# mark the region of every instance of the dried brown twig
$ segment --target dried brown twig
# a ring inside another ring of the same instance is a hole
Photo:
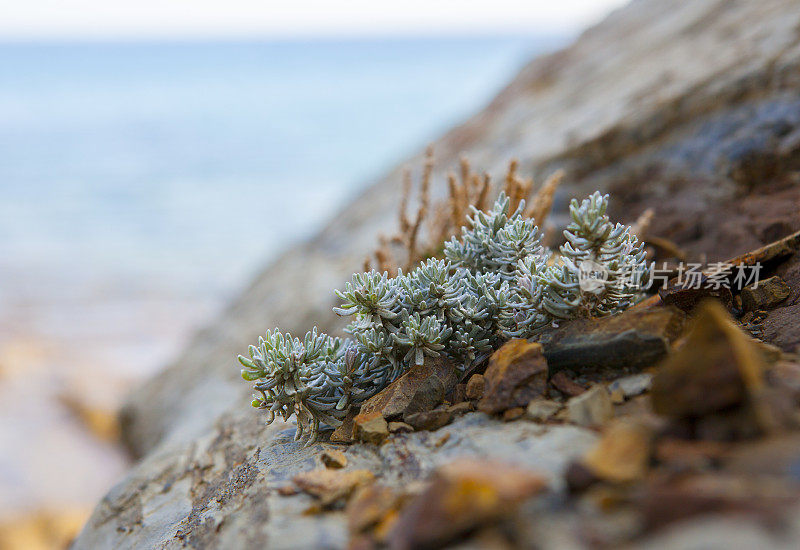
[[[647,208],[637,219],[631,226],[631,233],[643,240],[651,225],[654,217],[654,208]]]
[[[426,150],[425,161],[419,187],[417,212],[412,221],[408,214],[413,185],[410,170],[405,170],[403,174],[402,194],[398,214],[398,233],[390,238],[379,236],[379,246],[364,262],[365,271],[374,266],[382,272],[396,273],[400,267],[409,270],[422,259],[441,255],[444,243],[452,237],[459,237],[473,206],[480,211],[486,210],[496,197],[497,192],[488,173],[479,174],[473,171],[469,161],[465,156],[460,159],[458,173],[452,172],[447,175],[448,198],[431,205],[430,200],[430,186],[434,164],[433,151],[430,147]],[[542,228],[551,209],[554,195],[563,178],[563,171],[558,171],[548,178],[532,199],[530,198],[534,185],[533,179],[518,176],[519,162],[513,158],[509,163],[502,189],[511,200],[510,211],[515,211],[523,200],[530,205],[525,212],[525,216],[535,218],[538,225]],[[406,260],[402,264],[397,258],[397,253]],[[428,222],[423,239],[423,222]]]
[[[533,186],[533,178],[524,179],[517,177],[517,171],[519,163],[517,159],[512,159],[509,163],[509,165],[505,180],[504,191],[510,199],[509,212],[517,211],[516,210],[522,201],[528,199]]]
[[[547,179],[531,201],[529,206],[525,213],[526,216],[535,219],[541,230],[542,229],[551,210],[555,194],[563,180],[564,174],[564,170],[558,170],[549,177]]]
[[[415,264],[418,260],[419,253],[417,249],[417,244],[419,235],[419,231],[423,221],[427,217],[430,201],[429,196],[430,180],[433,168],[433,150],[430,146],[426,152],[426,156],[420,188],[419,199],[419,205],[416,217],[414,222],[406,231],[404,237],[404,241],[408,254],[408,267]]]

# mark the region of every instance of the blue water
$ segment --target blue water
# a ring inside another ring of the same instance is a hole
[[[311,232],[369,180],[452,125],[482,107],[530,56],[561,43],[559,38],[516,37],[262,43],[164,43],[0,44],[0,286],[6,294],[72,292],[82,285],[159,284],[191,293],[227,293],[243,284],[268,257]]]

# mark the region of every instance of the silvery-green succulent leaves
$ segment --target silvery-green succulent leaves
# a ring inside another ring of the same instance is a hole
[[[566,243],[560,247],[561,256],[554,266],[542,271],[541,279],[545,287],[541,308],[554,317],[564,319],[580,316],[601,316],[615,313],[631,305],[647,275],[644,247],[631,232],[630,227],[612,223],[607,216],[608,196],[596,192],[580,203],[573,199],[570,206],[571,222],[564,232]]]
[[[267,331],[265,338],[260,338],[257,346],[249,346],[250,359],[239,356],[240,363],[245,367],[241,372],[244,379],[259,381],[253,386],[257,392],[252,403],[255,407],[267,410],[269,423],[278,415],[287,420],[294,414],[303,419],[302,427],[298,429],[298,439],[303,433],[303,428],[310,428],[312,437],[316,437],[321,422],[334,425],[338,423],[337,413],[330,411],[337,405],[336,388],[328,383],[329,374],[325,371],[330,363],[339,361],[341,355],[342,340],[318,333],[316,328],[306,334],[303,341],[289,334]]]
[[[340,315],[358,314],[359,318],[367,318],[376,323],[383,324],[390,323],[399,316],[400,304],[397,298],[398,289],[397,280],[389,278],[387,273],[380,274],[373,271],[368,273],[354,274],[351,283],[347,283],[344,292],[336,290],[336,295],[345,302],[338,308],[334,308],[334,312]]]
[[[474,273],[495,273],[506,280],[513,280],[517,262],[528,255],[542,253],[539,232],[534,220],[522,217],[526,202],[521,201],[515,212],[509,215],[510,199],[502,192],[489,212],[483,212],[471,207],[473,215],[468,218],[468,228],[463,228],[461,240],[454,238],[445,244],[444,250],[446,258],[457,268],[463,268]]]
[[[570,210],[572,221],[565,231],[566,242],[558,255],[542,247],[536,221],[523,217],[524,203],[509,215],[510,200],[502,193],[489,212],[473,210],[461,238],[444,243],[445,259],[428,259],[411,272],[393,277],[374,271],[356,274],[337,295],[343,303],[333,311],[354,318],[346,329],[353,339],[334,338],[312,329],[302,340],[273,330],[249,349],[250,358],[240,357],[243,379],[255,382],[253,406],[268,411],[268,423],[278,415],[285,419],[297,416],[297,439],[309,432],[309,444],[317,438],[321,423],[336,427],[352,407],[362,404],[414,365],[422,365],[426,357],[449,355],[463,368],[485,360],[507,337],[529,338],[558,320],[587,315],[598,316],[616,313],[628,306],[637,295],[636,285],[647,277],[643,246],[626,226],[611,223],[606,214],[608,197],[595,193],[583,202],[571,201]],[[603,279],[595,286],[582,285],[582,270],[597,270]]]
[[[507,313],[502,323],[504,336],[511,338],[522,338],[529,337],[537,331],[550,325],[553,317],[544,310],[543,296],[548,280],[543,275],[548,268],[546,255],[540,255],[530,255],[522,259],[517,263],[515,283],[512,294],[512,311]]]
[[[391,335],[400,349],[407,350],[403,358],[404,362],[411,365],[422,365],[426,356],[437,357],[445,348],[445,344],[452,333],[452,329],[442,325],[437,317],[433,315],[426,316],[421,318],[419,312],[411,315],[404,311],[404,320],[401,331]]]

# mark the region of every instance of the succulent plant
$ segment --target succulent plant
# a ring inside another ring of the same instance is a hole
[[[473,208],[459,239],[454,238],[444,245],[445,259],[428,259],[409,273],[393,277],[373,271],[355,274],[343,291],[335,291],[343,304],[333,309],[338,315],[354,317],[346,330],[353,338],[343,339],[319,333],[315,327],[301,339],[274,330],[249,349],[250,358],[240,357],[243,379],[255,382],[253,406],[268,411],[268,423],[278,415],[287,420],[294,415],[298,421],[297,439],[309,431],[309,443],[317,439],[321,424],[338,426],[351,407],[360,405],[414,365],[422,365],[426,356],[448,355],[464,369],[487,358],[508,337],[528,338],[560,319],[614,314],[629,306],[638,294],[638,284],[647,277],[643,248],[627,226],[611,223],[606,213],[608,197],[595,193],[581,203],[573,200],[570,206],[572,221],[565,231],[566,242],[557,254],[543,248],[534,219],[524,218],[524,201],[509,215],[510,201],[502,192],[488,213]],[[586,272],[599,274],[596,280],[586,280]]]
[[[451,263],[453,267],[465,269],[473,273],[495,273],[505,280],[514,280],[517,262],[529,255],[538,255],[542,253],[539,232],[534,220],[524,218],[525,201],[521,201],[515,212],[509,215],[510,199],[502,192],[489,212],[478,211],[474,206],[470,207],[473,215],[468,218],[470,228],[462,231],[462,236],[460,240],[454,237],[445,244],[444,255]]]
[[[608,196],[596,192],[580,203],[573,199],[570,206],[571,222],[563,233],[567,241],[560,248],[560,259],[552,266],[539,272],[544,286],[541,308],[554,317],[564,319],[580,316],[602,316],[612,314],[631,305],[647,275],[643,246],[628,226],[612,223],[607,215]]]

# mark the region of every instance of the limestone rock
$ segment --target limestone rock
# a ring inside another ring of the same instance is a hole
[[[649,373],[642,373],[628,376],[615,380],[608,385],[608,390],[612,393],[618,390],[624,398],[628,399],[642,394],[650,390],[653,376]]]
[[[319,454],[329,447],[321,442],[310,446],[294,441],[294,427],[279,422],[268,426],[243,405],[224,416],[212,432],[195,442],[166,446],[139,462],[97,507],[73,546],[79,550],[90,548],[156,548],[177,549],[186,547],[237,548],[246,545],[285,549],[316,547],[345,548],[348,543],[348,526],[342,513],[305,514],[312,500],[308,495],[282,496],[277,491],[296,476],[316,468]],[[349,470],[370,470],[380,482],[398,492],[405,492],[413,485],[423,482],[434,470],[462,457],[478,457],[535,469],[557,488],[567,463],[584,455],[596,443],[597,434],[572,426],[550,426],[544,434],[540,426],[528,422],[505,423],[480,413],[470,413],[455,420],[435,435],[422,431],[388,439],[381,447],[356,443],[347,448]],[[437,448],[432,443],[449,433],[447,444]],[[336,474],[346,470],[327,470]]]
[[[670,239],[692,255],[711,254],[709,261],[723,260],[758,247],[797,228],[799,188],[788,184],[796,167],[800,104],[795,76],[800,62],[795,28],[800,21],[800,9],[794,0],[767,0],[756,2],[712,2],[708,0],[641,0],[619,9],[564,50],[532,60],[482,112],[435,140],[436,164],[432,177],[431,195],[446,195],[444,178],[463,154],[500,181],[511,156],[520,159],[519,173],[543,177],[560,167],[567,170],[550,219],[557,234],[570,198],[584,196],[596,189],[613,194],[612,216],[626,223],[650,206],[657,210],[649,233]],[[220,415],[251,394],[230,362],[270,326],[300,335],[314,324],[328,332],[340,330],[345,322],[331,312],[332,289],[340,286],[374,248],[377,233],[394,233],[403,166],[422,166],[423,148],[374,181],[307,242],[294,244],[254,279],[222,314],[197,335],[169,367],[132,394],[123,412],[122,435],[134,456],[141,457],[163,442],[188,442],[210,431]],[[785,313],[786,326],[775,336],[784,350],[792,352],[799,342],[791,311]],[[781,245],[781,256],[793,253],[797,247]]]
[[[606,389],[601,385],[595,385],[594,387],[582,394],[569,400],[566,406],[569,420],[577,425],[589,427],[601,425],[613,417],[613,405]]]
[[[759,282],[757,286],[753,285],[744,288],[741,292],[742,304],[745,311],[754,311],[771,308],[776,306],[786,299],[790,295],[791,289],[787,283],[777,276],[774,276],[770,278]]]
[[[391,546],[399,550],[443,545],[464,533],[513,512],[522,502],[546,488],[546,480],[538,474],[507,464],[488,461],[460,460],[441,468],[435,473],[430,486],[425,492],[411,502],[403,512],[391,536]]]
[[[524,407],[533,399],[545,395],[547,379],[547,363],[542,353],[541,345],[517,339],[509,341],[492,355],[484,376],[486,388],[478,406],[479,410],[492,415],[514,407]]]
[[[564,369],[572,369],[580,372],[587,369],[607,369],[617,372],[625,370],[636,370],[653,365],[668,354],[671,342],[681,333],[684,314],[675,308],[669,307],[631,309],[619,315],[598,319],[584,319],[572,321],[554,333],[552,337],[544,341],[545,355],[552,373]]]

